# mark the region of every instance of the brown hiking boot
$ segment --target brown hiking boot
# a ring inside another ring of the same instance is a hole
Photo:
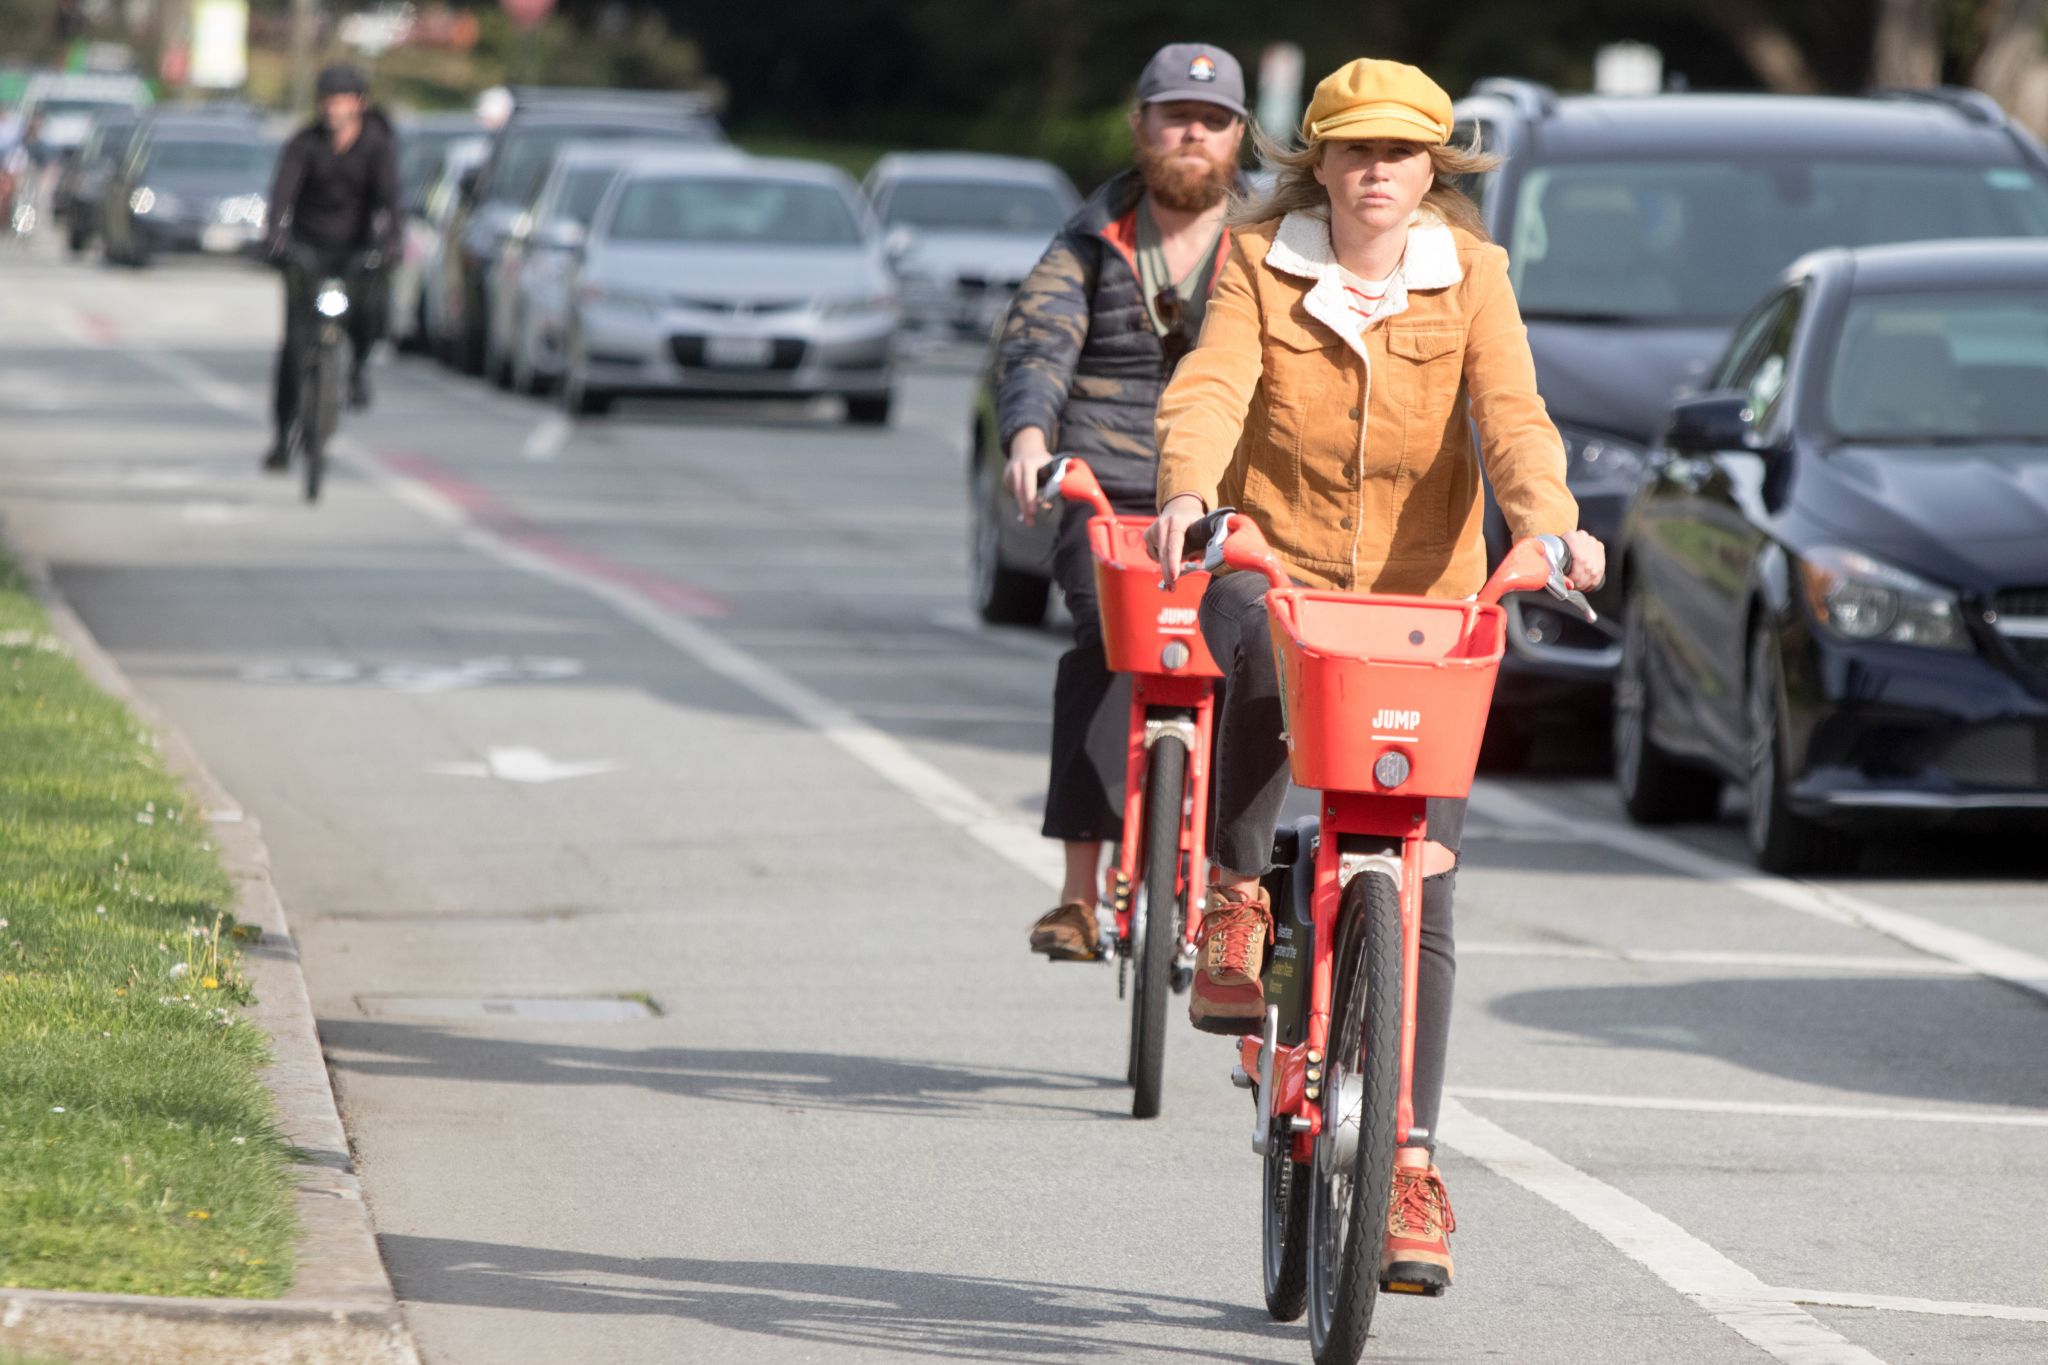
[[[1234,1036],[1259,1031],[1265,1008],[1261,979],[1266,945],[1271,935],[1271,918],[1266,891],[1261,885],[1248,896],[1225,895],[1211,887],[1200,933],[1196,941],[1197,965],[1192,987],[1189,1016],[1195,1029]]]
[[[1390,1292],[1436,1296],[1445,1292],[1452,1282],[1453,1266],[1447,1238],[1456,1225],[1440,1173],[1433,1164],[1425,1167],[1396,1166],[1381,1276],[1382,1287]]]
[[[1069,902],[1058,907],[1041,917],[1032,927],[1030,943],[1033,951],[1045,954],[1050,960],[1093,961],[1099,956],[1099,931],[1094,907],[1078,902]]]

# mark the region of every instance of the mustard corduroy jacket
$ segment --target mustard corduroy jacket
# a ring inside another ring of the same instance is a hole
[[[1576,529],[1577,506],[1566,486],[1564,445],[1537,391],[1534,366],[1502,249],[1431,217],[1419,214],[1385,307],[1392,312],[1361,333],[1339,276],[1325,220],[1299,213],[1241,230],[1212,295],[1199,343],[1177,368],[1157,408],[1160,506],[1176,494],[1194,493],[1210,508],[1229,504],[1252,516],[1293,575],[1310,585],[1352,591],[1462,597],[1474,594],[1486,578],[1480,457],[1514,538]]]

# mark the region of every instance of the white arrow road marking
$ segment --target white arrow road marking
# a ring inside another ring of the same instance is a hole
[[[483,762],[457,762],[432,765],[428,771],[444,775],[486,777],[506,781],[534,784],[607,773],[618,770],[622,765],[608,761],[557,762],[535,748],[519,746],[489,748]]]
[[[522,456],[529,461],[543,461],[555,458],[572,432],[573,425],[565,414],[555,414],[538,424],[530,433],[522,448]]]

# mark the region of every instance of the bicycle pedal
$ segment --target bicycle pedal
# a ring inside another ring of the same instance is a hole
[[[1448,1286],[1439,1283],[1435,1284],[1420,1281],[1398,1280],[1382,1280],[1380,1286],[1383,1292],[1423,1297],[1443,1297]]]

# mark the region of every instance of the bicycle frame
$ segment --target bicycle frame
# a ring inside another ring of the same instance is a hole
[[[1366,743],[1383,743],[1369,777],[1345,777],[1346,785],[1365,789],[1320,788],[1320,828],[1313,854],[1312,920],[1314,935],[1303,1036],[1297,1045],[1280,1042],[1278,1006],[1268,1006],[1263,1034],[1242,1037],[1235,1080],[1259,1092],[1253,1147],[1269,1156],[1280,1139],[1290,1140],[1293,1160],[1308,1163],[1323,1125],[1321,1085],[1330,1038],[1335,948],[1345,888],[1353,877],[1368,870],[1386,873],[1398,888],[1402,946],[1402,997],[1396,1144],[1404,1146],[1428,1136],[1414,1127],[1412,1084],[1427,798],[1462,795],[1469,787],[1486,709],[1480,705],[1481,726],[1449,741],[1450,758],[1431,769],[1410,734],[1370,735]],[[1295,613],[1286,603],[1312,599],[1370,603],[1439,615],[1463,612],[1463,634],[1437,663],[1472,666],[1475,679],[1462,684],[1469,707],[1479,669],[1484,668],[1484,701],[1490,700],[1493,671],[1505,640],[1501,597],[1512,591],[1561,590],[1557,564],[1541,539],[1517,544],[1471,604],[1402,597],[1316,593],[1296,588],[1249,518],[1233,513],[1223,516],[1221,533],[1211,539],[1206,562],[1263,574],[1274,588],[1266,599],[1277,648]],[[1356,766],[1302,757],[1302,733],[1327,719],[1307,711],[1292,678],[1282,680],[1293,740],[1290,757],[1299,782],[1304,766],[1356,772]],[[1357,750],[1361,729],[1400,729],[1399,722],[1361,728],[1347,715],[1348,730],[1341,744]],[[1410,793],[1396,791],[1412,778],[1424,789]],[[1321,707],[1335,709],[1334,698],[1314,698]],[[1424,632],[1416,629],[1407,639],[1420,646]],[[1402,755],[1398,766],[1381,768],[1395,754]]]
[[[1220,676],[1202,640],[1195,615],[1209,575],[1195,572],[1172,590],[1159,586],[1157,566],[1142,549],[1142,536],[1153,516],[1118,516],[1088,466],[1076,457],[1061,457],[1046,482],[1042,497],[1083,503],[1092,509],[1089,532],[1109,668],[1129,675],[1131,686],[1123,810],[1125,835],[1118,849],[1119,893],[1114,902],[1114,952],[1126,952],[1132,929],[1131,893],[1143,875],[1142,813],[1148,752],[1163,734],[1175,734],[1188,751],[1187,784],[1180,827],[1180,871],[1177,890],[1185,921],[1179,956],[1189,958],[1201,923],[1201,891],[1206,876],[1209,787],[1215,682]]]

